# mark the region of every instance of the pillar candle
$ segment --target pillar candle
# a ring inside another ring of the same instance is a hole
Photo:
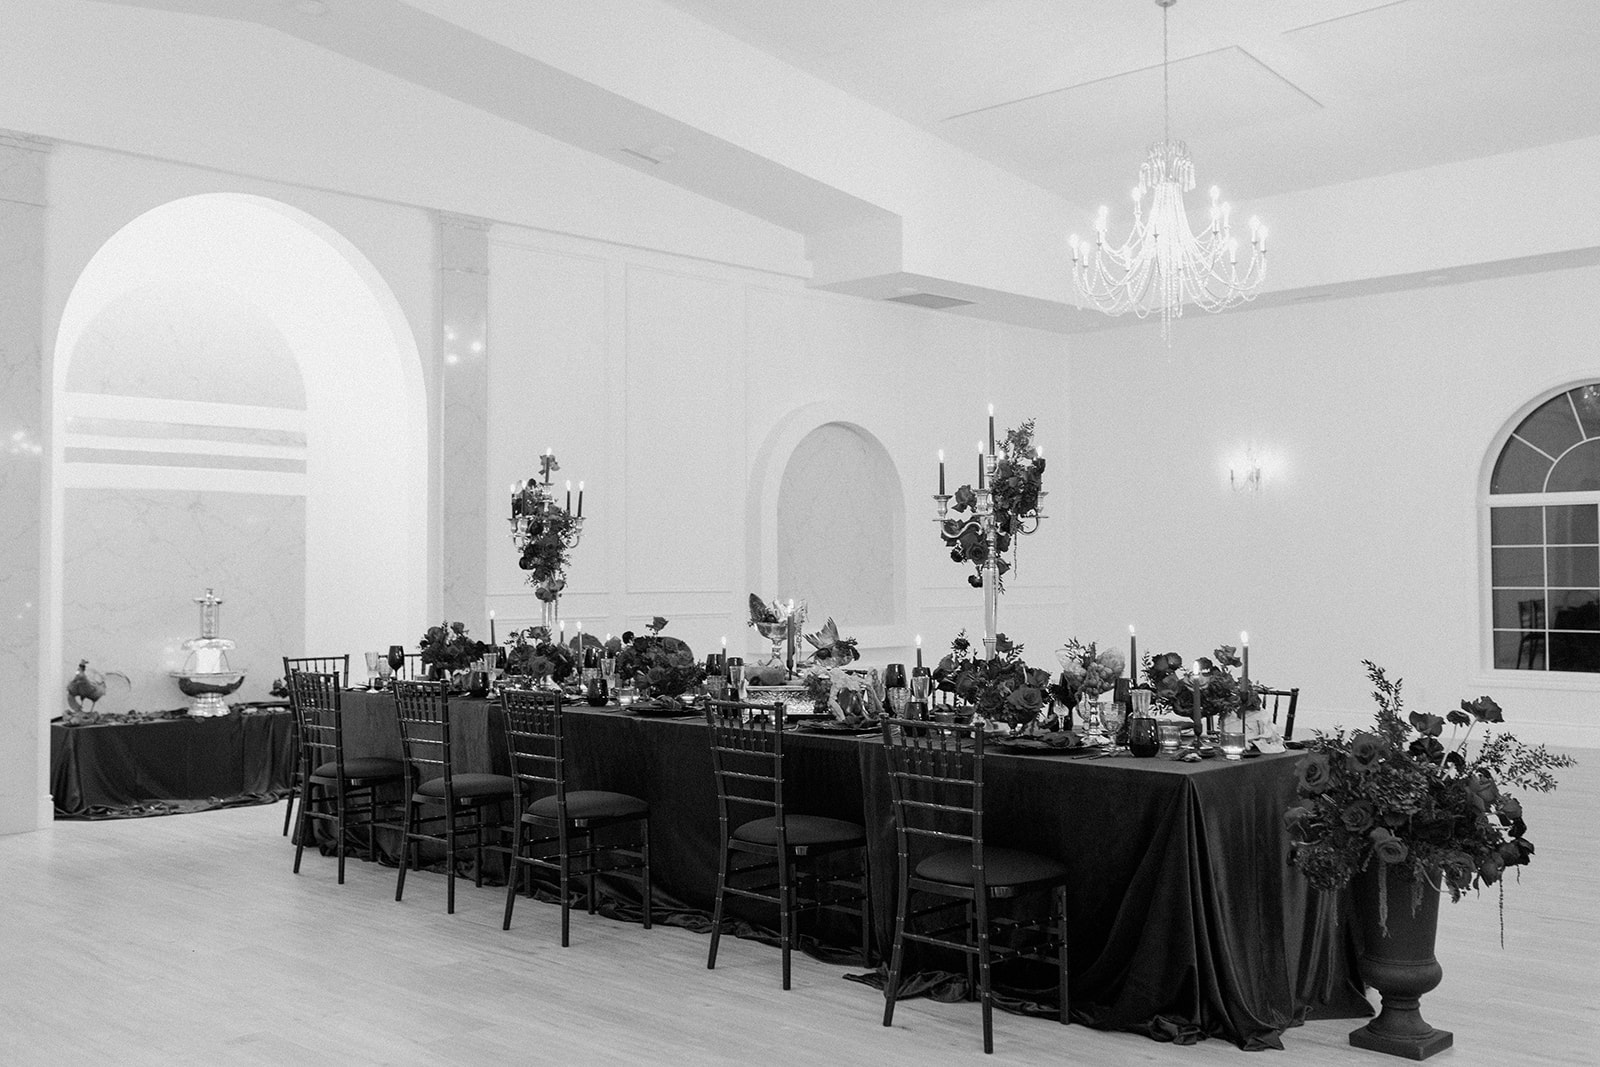
[[[1129,674],[1132,684],[1138,685],[1138,672],[1139,662],[1137,652],[1137,646],[1136,633],[1134,624],[1129,624],[1130,641]]]
[[[1199,662],[1195,661],[1192,667],[1194,686],[1194,693],[1192,713],[1196,744],[1198,745],[1202,737],[1202,704],[1201,691],[1204,683]]]
[[[938,453],[939,474],[938,493],[942,496],[946,495],[945,467],[944,454],[942,448]]]

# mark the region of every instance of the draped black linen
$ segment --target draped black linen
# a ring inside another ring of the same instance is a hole
[[[1346,901],[1313,893],[1286,863],[1287,841],[1280,816],[1294,796],[1295,755],[1266,756],[1237,763],[993,755],[986,780],[986,840],[1059,858],[1076,873],[1069,890],[1073,1021],[1183,1042],[1218,1036],[1246,1048],[1281,1048],[1281,1032],[1311,1016],[1353,1017],[1371,1014],[1357,980]],[[568,707],[566,749],[575,788],[606,788],[638,795],[651,804],[652,862],[658,907],[684,925],[703,928],[714,899],[718,854],[715,794],[705,727],[700,720],[647,718],[619,711]],[[868,828],[878,945],[889,945],[895,894],[895,847],[883,748],[878,738],[795,734],[786,739],[786,797],[794,811],[860,822]],[[506,773],[507,761],[498,706],[464,700],[452,702],[458,770]],[[400,756],[391,696],[350,692],[344,696],[349,754]],[[909,990],[942,997],[960,996],[965,978],[934,954],[917,954]],[[1042,1014],[1054,1008],[1031,995],[1029,974],[996,972],[1004,1007]],[[806,926],[832,959],[850,954],[856,933],[843,923]],[[623,915],[634,911],[637,888],[622,878],[607,885]],[[770,925],[774,917],[756,908],[743,913],[753,924]]]

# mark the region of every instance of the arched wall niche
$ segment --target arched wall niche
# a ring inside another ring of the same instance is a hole
[[[799,409],[778,422],[754,455],[747,519],[747,567],[753,590],[766,597],[808,596],[812,610],[807,629],[818,629],[829,614],[837,620],[842,634],[857,638],[863,651],[904,647],[909,616],[904,489],[896,465],[881,440],[866,427],[873,414],[830,403],[815,403]],[[843,589],[839,575],[850,575],[860,588]],[[832,568],[825,575],[822,561]]]
[[[269,198],[224,192],[176,199],[132,218],[93,254],[65,301],[54,347],[52,391],[52,659],[65,672],[92,652],[100,669],[125,671],[135,682],[131,703],[139,707],[173,706],[183,700],[165,676],[184,656],[180,643],[199,629],[191,598],[212,586],[223,600],[222,634],[239,642],[233,662],[251,671],[241,697],[260,695],[281,672],[280,656],[384,648],[400,634],[419,633],[425,614],[428,475],[425,388],[415,338],[390,287],[350,241],[306,212]]]

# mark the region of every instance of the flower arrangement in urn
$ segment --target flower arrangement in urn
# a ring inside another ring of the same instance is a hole
[[[994,547],[997,584],[1003,590],[1003,577],[1012,567],[1004,557],[1019,534],[1031,532],[1030,525],[1037,527],[1045,461],[1033,441],[1035,421],[1030,419],[1007,432],[996,450],[992,483],[988,486],[995,527]],[[941,523],[940,532],[954,562],[971,564],[976,572],[968,577],[968,582],[977,589],[983,586],[983,568],[989,561],[989,540],[981,525],[973,523],[966,513],[974,512],[978,505],[978,496],[969,483],[956,488],[949,508],[958,514]],[[991,407],[990,439],[993,446],[993,411]]]
[[[1446,889],[1455,901],[1467,890],[1499,883],[1506,867],[1527,865],[1533,853],[1519,799],[1503,790],[1510,787],[1548,792],[1557,786],[1553,770],[1574,765],[1572,758],[1521,742],[1508,732],[1493,733],[1488,726],[1504,721],[1500,707],[1486,695],[1466,702],[1444,716],[1404,711],[1400,680],[1389,681],[1381,667],[1364,660],[1377,708],[1374,730],[1317,732],[1299,766],[1298,802],[1284,814],[1292,841],[1289,863],[1303,871],[1311,886],[1324,891],[1338,890],[1374,863],[1402,868],[1412,885],[1414,906],[1428,886]],[[1474,750],[1470,738],[1481,725],[1486,736]],[[1387,898],[1380,895],[1380,922],[1387,926]],[[1452,727],[1448,742],[1443,739],[1445,725]]]
[[[668,620],[657,615],[647,627],[648,633],[634,638],[622,648],[617,658],[617,675],[636,687],[647,697],[676,699],[705,680],[704,665],[697,664],[691,648],[681,639],[662,635],[661,631],[667,626]]]
[[[1067,708],[1075,707],[1081,699],[1092,701],[1112,688],[1126,667],[1126,660],[1120,652],[1113,648],[1099,649],[1094,642],[1084,643],[1073,637],[1056,653],[1062,669],[1057,681],[1051,686],[1051,694],[1059,704]]]
[[[1033,725],[1048,705],[1047,687],[1050,681],[1049,672],[1029,667],[1023,659],[1023,645],[1011,643],[1004,633],[996,635],[996,655],[988,659],[975,656],[964,630],[952,641],[950,653],[943,657],[933,673],[934,684],[941,690],[951,692],[960,700],[972,706],[976,715],[988,721],[1004,723],[1020,729]]]

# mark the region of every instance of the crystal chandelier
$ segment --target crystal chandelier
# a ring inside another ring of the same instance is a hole
[[[1254,216],[1249,220],[1251,251],[1242,272],[1238,263],[1238,242],[1231,232],[1231,205],[1220,201],[1219,188],[1210,188],[1210,224],[1198,234],[1191,232],[1183,196],[1195,186],[1194,167],[1184,142],[1171,140],[1168,76],[1167,10],[1178,0],[1154,0],[1162,10],[1164,139],[1152,145],[1132,194],[1135,215],[1132,233],[1119,248],[1107,241],[1108,207],[1100,207],[1092,241],[1071,236],[1075,290],[1109,316],[1133,312],[1140,319],[1158,310],[1162,318],[1162,339],[1170,341],[1171,319],[1181,316],[1185,302],[1214,313],[1253,298],[1265,275],[1267,230]],[[1149,217],[1141,215],[1145,196],[1151,195]]]

